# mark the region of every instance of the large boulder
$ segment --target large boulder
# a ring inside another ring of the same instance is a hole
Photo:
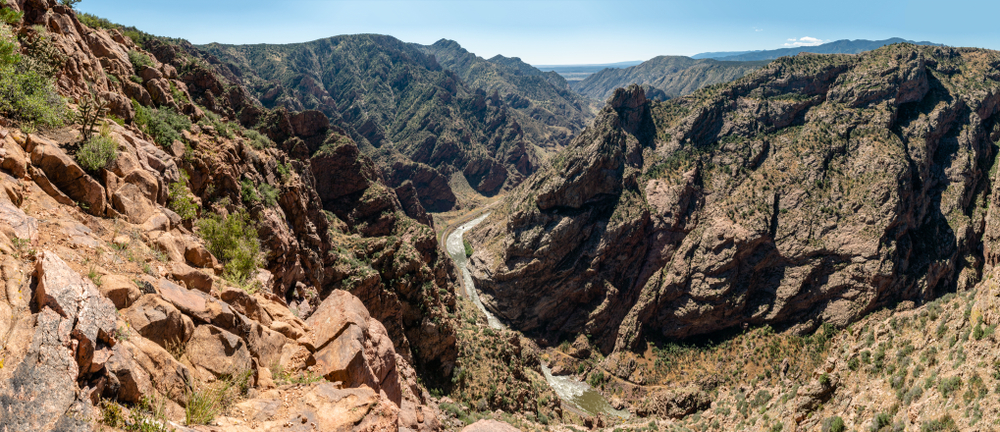
[[[194,325],[191,319],[183,314],[175,307],[158,295],[152,294],[146,294],[128,308],[121,311],[122,315],[138,333],[164,347],[182,346],[188,342],[194,332]]]
[[[315,364],[314,370],[331,381],[339,381],[350,387],[368,386],[386,393],[390,400],[399,405],[402,397],[398,374],[395,361],[395,350],[383,325],[371,317],[361,300],[346,291],[334,290],[305,322],[312,331],[312,340],[316,349],[309,362]]]
[[[31,163],[43,172],[48,180],[74,201],[82,204],[88,212],[94,215],[103,215],[107,204],[104,186],[88,174],[71,158],[53,142],[31,134],[29,147],[31,148]]]
[[[196,328],[193,335],[187,345],[186,352],[188,358],[198,371],[209,372],[213,377],[236,376],[251,370],[253,365],[252,359],[244,341],[237,336],[220,328],[210,325],[203,325]]]

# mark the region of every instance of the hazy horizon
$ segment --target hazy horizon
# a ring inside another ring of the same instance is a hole
[[[689,2],[630,0],[612,2],[593,0],[570,1],[562,0],[534,1],[512,0],[475,1],[443,0],[329,0],[293,0],[280,3],[281,7],[253,0],[205,2],[182,0],[171,2],[126,2],[118,0],[83,0],[76,9],[157,35],[183,38],[200,45],[215,42],[228,44],[297,43],[346,34],[373,33],[389,35],[405,41],[429,45],[442,38],[454,40],[470,51],[486,59],[498,55],[519,58],[530,64],[547,65],[603,64],[645,60],[661,55],[693,55],[705,52],[764,50],[815,45],[842,39],[880,40],[895,37],[960,46],[1000,49],[1000,32],[985,34],[977,29],[990,28],[992,12],[1000,11],[998,4],[973,2],[980,12],[969,14],[957,7],[944,8],[928,1],[909,1],[890,6],[852,0],[833,5],[784,2]]]

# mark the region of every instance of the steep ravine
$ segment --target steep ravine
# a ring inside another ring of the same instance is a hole
[[[547,365],[542,364],[541,369],[547,383],[565,403],[589,416],[607,415],[623,419],[629,417],[628,411],[616,410],[608,402],[598,391],[585,382],[579,381],[567,376],[554,376]],[[473,280],[467,268],[467,258],[463,239],[463,235],[486,219],[491,214],[487,213],[457,227],[447,237],[447,249],[464,280],[464,288],[462,294],[476,305],[479,310],[486,316],[488,325],[496,330],[504,328],[497,318],[484,307],[480,299]]]

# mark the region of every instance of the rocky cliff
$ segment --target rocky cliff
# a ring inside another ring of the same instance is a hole
[[[596,121],[553,161],[553,167],[528,178],[470,237],[475,251],[469,265],[486,306],[513,327],[555,342],[581,332],[593,335],[603,353],[639,348],[645,336],[684,338],[749,324],[808,331],[825,322],[843,327],[877,308],[905,300],[929,301],[943,293],[970,288],[995,261],[994,163],[1000,131],[1000,54],[992,51],[897,44],[859,55],[805,55],[781,59],[733,83],[714,86],[663,104],[647,101],[640,87],[617,90]]]
[[[559,124],[551,126],[533,117],[546,117],[540,112],[518,111],[495,90],[471,86],[418,46],[407,44],[389,36],[373,35],[347,35],[300,44],[232,46],[213,44],[198,47],[203,57],[219,71],[229,71],[267,107],[283,107],[297,111],[307,109],[321,111],[375,160],[392,187],[397,187],[407,180],[412,182],[424,207],[432,211],[449,211],[455,204],[454,190],[443,186],[456,174],[464,176],[477,193],[492,196],[517,184],[541,165],[544,159],[538,148],[557,146],[582,127],[580,120],[568,127]],[[399,172],[413,172],[415,177],[403,177]],[[549,82],[535,83],[551,88]]]
[[[454,274],[438,250],[431,222],[409,181],[393,189],[343,129],[332,126],[322,113],[266,109],[224,73],[218,73],[183,42],[158,38],[84,15],[51,1],[20,1],[1,5],[0,46],[9,50],[2,60],[7,78],[35,80],[24,92],[48,89],[49,117],[26,116],[25,100],[12,100],[7,86],[0,98],[0,271],[4,283],[0,303],[0,429],[12,431],[113,429],[179,429],[214,421],[223,430],[270,430],[295,420],[323,430],[441,429],[423,382],[447,380],[457,360]],[[232,415],[235,402],[242,413],[253,412],[254,424]]]

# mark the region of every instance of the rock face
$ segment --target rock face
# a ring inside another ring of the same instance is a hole
[[[564,153],[553,159],[553,168],[527,179],[486,222],[469,235],[475,250],[470,266],[485,305],[515,328],[557,339],[581,332],[595,335],[602,352],[637,348],[644,332],[678,339],[747,324],[766,324],[806,331],[826,322],[843,326],[877,308],[903,300],[930,300],[943,292],[970,287],[996,259],[994,190],[991,172],[995,159],[1000,105],[1000,54],[989,51],[895,45],[857,56],[802,56],[781,59],[735,82],[662,103],[647,102],[640,87],[618,90],[595,122]]]
[[[390,400],[399,405],[402,399],[400,380],[395,361],[396,353],[384,327],[369,315],[363,303],[356,297],[344,291],[338,290],[330,294],[305,323],[313,329],[312,340],[316,350],[310,361],[317,373],[333,382],[340,382],[349,387],[359,387],[363,385],[385,393]]]
[[[442,67],[431,53],[437,50],[406,43],[385,35],[347,35],[302,44],[259,47],[210,44],[197,48],[219,68],[239,72],[233,79],[246,83],[265,107],[321,111],[363,149],[392,148],[391,152],[373,152],[384,166],[390,166],[398,159],[414,168],[389,177],[391,187],[397,187],[407,180],[412,181],[424,206],[434,211],[450,210],[455,203],[454,193],[446,180],[454,174],[463,175],[478,193],[491,196],[515,185],[539,168],[542,158],[535,149],[559,146],[580,128],[589,115],[589,107],[565,88],[556,88],[540,71],[521,63],[536,74],[530,77],[502,62],[481,62],[498,72],[482,74],[491,84],[470,86],[455,72]],[[309,118],[293,117],[294,129],[308,129]],[[317,61],[306,64],[289,60],[306,56]],[[568,122],[549,109],[573,116]],[[307,159],[316,149],[302,154]],[[524,95],[537,98],[530,102]]]

